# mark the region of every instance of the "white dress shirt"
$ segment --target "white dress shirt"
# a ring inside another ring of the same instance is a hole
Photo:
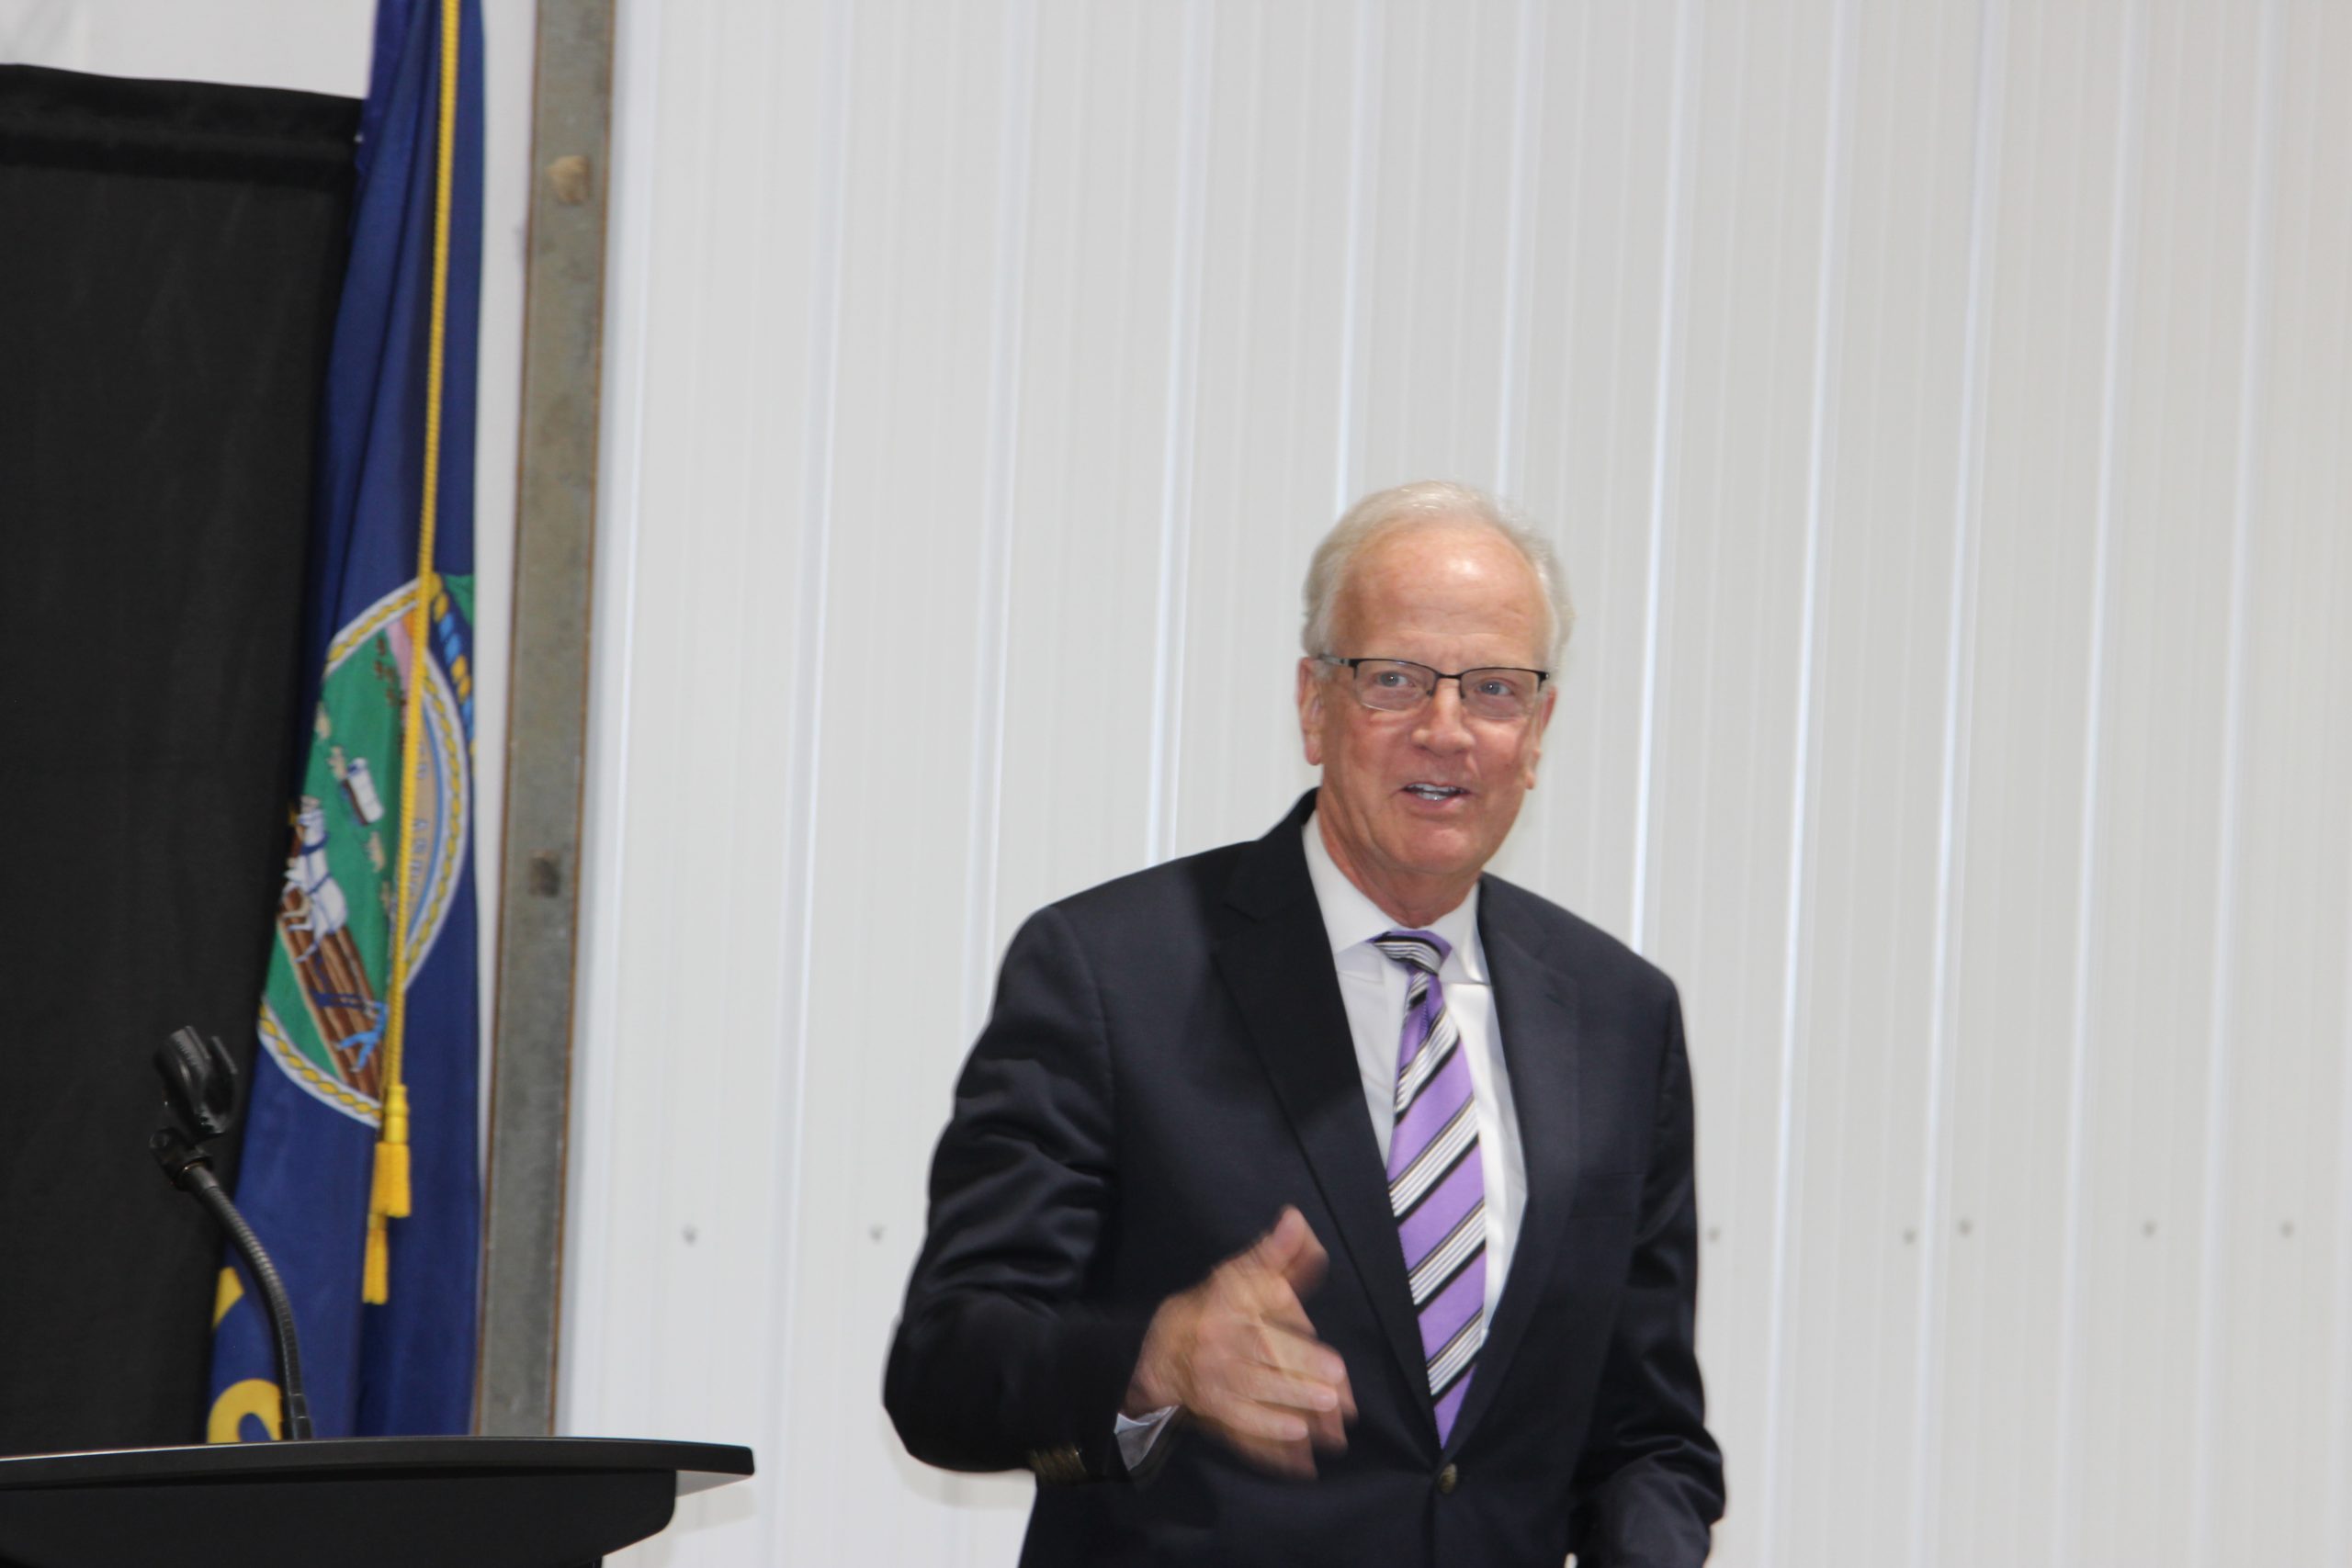
[[[1479,1131],[1487,1235],[1485,1313],[1491,1323],[1500,1294],[1526,1198],[1525,1167],[1476,916],[1480,897],[1476,885],[1463,903],[1425,928],[1443,938],[1451,950],[1438,971],[1446,1007],[1461,1031],[1460,1049],[1470,1071]],[[1348,879],[1332,860],[1312,814],[1302,830],[1307,867],[1332,950],[1373,1131],[1385,1165],[1393,1134],[1395,1085],[1410,975],[1371,942],[1391,930],[1404,929]]]
[[[1426,928],[1443,938],[1451,950],[1438,971],[1446,1006],[1461,1033],[1459,1048],[1469,1068],[1479,1130],[1487,1236],[1484,1310],[1490,1324],[1498,1302],[1526,1199],[1525,1166],[1478,925],[1479,892],[1475,885],[1464,902]],[[1301,829],[1307,868],[1331,947],[1374,1136],[1385,1167],[1393,1134],[1395,1086],[1409,979],[1405,967],[1372,945],[1374,939],[1400,926],[1349,879],[1331,859],[1313,814]],[[1136,1469],[1153,1447],[1173,1409],[1172,1405],[1139,1418],[1118,1415],[1115,1433],[1125,1463]]]

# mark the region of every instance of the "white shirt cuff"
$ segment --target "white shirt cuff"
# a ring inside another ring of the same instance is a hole
[[[1130,1472],[1138,1469],[1164,1432],[1178,1407],[1169,1404],[1140,1417],[1131,1417],[1120,1412],[1114,1418],[1114,1434],[1123,1461]]]

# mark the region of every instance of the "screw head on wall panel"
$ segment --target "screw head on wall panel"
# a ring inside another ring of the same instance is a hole
[[[591,166],[586,157],[580,154],[568,154],[552,160],[548,165],[546,172],[556,199],[565,206],[579,206],[588,201],[592,192]]]

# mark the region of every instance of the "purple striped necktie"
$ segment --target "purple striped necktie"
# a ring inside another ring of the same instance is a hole
[[[1472,1082],[1456,1023],[1446,1008],[1438,969],[1451,950],[1443,938],[1426,931],[1390,931],[1374,941],[1384,955],[1408,967],[1409,982],[1400,1041],[1387,1170],[1391,1210],[1398,1224],[1441,1442],[1449,1438],[1485,1335],[1486,1235],[1482,1164]]]

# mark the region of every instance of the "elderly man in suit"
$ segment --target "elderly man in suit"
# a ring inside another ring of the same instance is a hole
[[[1619,942],[1555,905],[1485,873],[1533,784],[1570,612],[1548,547],[1471,489],[1425,482],[1372,495],[1344,516],[1313,557],[1295,694],[1306,757],[1322,780],[1270,834],[1116,880],[1040,910],[1010,945],[991,1017],[967,1063],[932,1171],[930,1224],[888,1361],[885,1402],[910,1453],[951,1469],[1033,1468],[1041,1481],[1022,1559],[1025,1564],[1297,1563],[1696,1565],[1724,1495],[1693,1353],[1696,1238],[1689,1066],[1673,983]]]

